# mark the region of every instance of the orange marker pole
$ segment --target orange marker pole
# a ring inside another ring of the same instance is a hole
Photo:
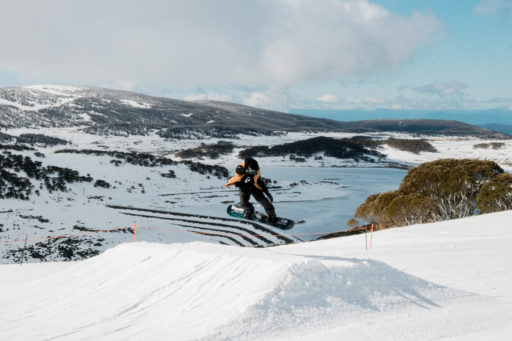
[[[133,224],[134,236],[134,242],[136,242],[136,224],[135,220]]]
[[[372,249],[373,232],[374,228],[374,225],[372,222],[371,226],[371,230],[370,241],[370,249]]]

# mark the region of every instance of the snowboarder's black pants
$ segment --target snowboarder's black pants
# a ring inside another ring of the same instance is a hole
[[[244,214],[246,218],[251,217],[254,212],[254,207],[249,201],[252,194],[256,201],[262,205],[268,217],[275,217],[275,211],[274,207],[270,201],[265,197],[263,191],[256,188],[253,188],[249,190],[245,190],[239,189],[240,199],[240,206],[245,210]]]

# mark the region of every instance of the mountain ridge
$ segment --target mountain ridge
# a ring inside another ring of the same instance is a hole
[[[108,134],[144,135],[154,130],[161,136],[174,138],[195,136],[232,137],[239,134],[270,135],[280,132],[317,131],[358,133],[388,131],[422,134],[469,136],[496,139],[512,138],[508,135],[457,121],[433,120],[370,120],[346,122],[267,110],[234,103],[215,101],[199,101],[195,102],[151,96],[134,92],[94,87],[85,87],[50,85],[39,85],[23,87],[0,88],[0,128],[71,127],[79,127],[89,133],[102,135]]]

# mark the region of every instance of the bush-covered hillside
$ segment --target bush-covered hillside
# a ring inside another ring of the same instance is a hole
[[[108,156],[112,158],[110,162],[118,166],[124,162],[129,164],[146,167],[158,167],[168,165],[172,165],[185,164],[192,172],[196,172],[207,176],[212,175],[218,178],[226,178],[229,176],[229,172],[225,167],[217,165],[209,165],[197,162],[187,160],[179,162],[177,162],[171,159],[159,157],[146,153],[112,151],[94,150],[88,149],[82,150],[66,149],[56,151],[56,153],[64,153],[79,154],[99,156]]]
[[[230,154],[235,147],[233,143],[224,141],[219,141],[214,144],[206,144],[202,143],[199,147],[189,149],[185,149],[175,154],[177,156],[184,159],[208,157],[208,158],[215,159],[221,155]]]
[[[48,136],[41,134],[22,134],[16,138],[17,142],[17,143],[34,144],[38,144],[50,146],[57,145],[64,145],[70,143],[67,141],[59,138]]]
[[[365,147],[370,148],[376,148],[383,145],[387,145],[393,148],[404,151],[410,152],[416,154],[423,152],[437,152],[434,146],[424,139],[406,139],[390,138],[383,140],[375,139],[371,137],[363,136],[356,136],[350,139],[350,140]]]
[[[317,137],[270,147],[266,146],[255,146],[241,151],[238,155],[242,158],[251,157],[274,156],[285,156],[290,154],[294,154],[305,157],[309,157],[317,153],[324,153],[324,155],[342,159],[352,159],[359,161],[376,162],[374,160],[385,156],[381,153],[366,148],[360,144],[350,139],[338,139],[322,136]]]
[[[240,151],[239,155],[241,158],[252,157],[279,156],[285,156],[290,154],[294,154],[304,157],[310,157],[315,154],[322,153],[326,156],[329,156],[341,159],[347,159],[352,158],[357,161],[375,162],[375,160],[386,156],[375,149],[381,146],[387,145],[393,148],[417,154],[421,152],[438,152],[428,141],[421,139],[399,139],[391,138],[383,140],[365,136],[357,136],[350,138],[337,139],[330,137],[320,136],[312,138],[284,144],[271,146],[255,146]]]
[[[423,164],[408,171],[398,190],[369,196],[363,204],[358,207],[353,218],[349,221],[349,225],[356,226],[373,223],[382,228],[408,225],[418,223],[432,222],[469,216],[477,214],[512,209],[512,175],[505,173],[495,162],[464,159],[460,160],[452,159],[445,159]]]
[[[93,179],[89,176],[83,176],[76,170],[54,166],[48,166],[44,167],[40,161],[33,161],[30,157],[14,154],[5,150],[0,156],[0,199],[9,198],[28,200],[34,187],[30,179],[37,180],[41,182],[40,188],[35,190],[37,195],[44,185],[49,192],[56,191],[67,191],[67,184],[78,182],[91,182]]]

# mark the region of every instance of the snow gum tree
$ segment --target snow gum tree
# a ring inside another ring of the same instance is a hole
[[[417,194],[423,197],[431,199],[430,206],[434,221],[459,218],[475,214],[477,209],[477,196],[481,186],[504,171],[494,162],[465,159],[460,160],[452,159],[444,159],[423,164],[410,170],[402,181],[399,190],[402,195]]]
[[[486,212],[491,212],[510,208],[512,204],[512,175],[505,173],[495,162],[466,159],[442,159],[417,166],[409,170],[397,191],[371,195],[356,211],[354,218],[350,220],[350,225],[355,226],[361,224],[375,223],[379,227],[403,226],[418,223],[424,223],[464,217]]]
[[[356,217],[361,218],[365,221],[370,223],[372,222],[380,226],[387,226],[389,222],[390,217],[388,217],[384,214],[384,210],[398,195],[398,190],[393,192],[388,192],[381,194],[374,194],[367,198],[366,202],[359,206],[356,212]]]
[[[478,208],[481,212],[486,213],[507,210],[512,210],[512,174],[505,173],[501,173],[483,185],[478,195]]]

